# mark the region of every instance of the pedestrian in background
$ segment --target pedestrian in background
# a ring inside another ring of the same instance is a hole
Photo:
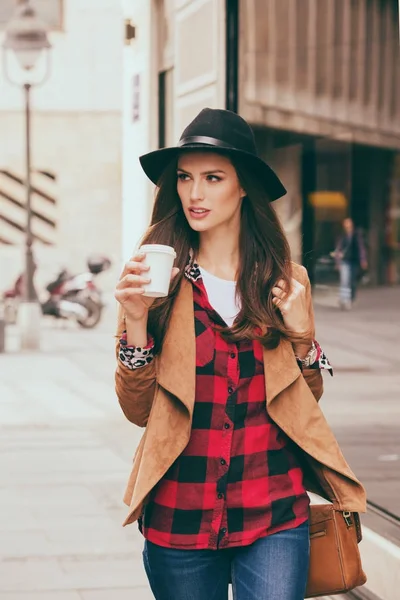
[[[230,580],[235,600],[304,600],[309,566],[309,489],[321,494],[323,488],[342,509],[365,511],[365,491],[348,466],[317,403],[322,394],[322,369],[332,369],[314,337],[314,323],[310,284],[305,268],[291,262],[288,243],[271,203],[287,192],[273,170],[257,155],[253,131],[239,115],[225,110],[204,109],[185,130],[177,147],[161,149],[141,157],[142,168],[158,189],[150,226],[141,243],[172,245],[177,256],[168,297],[156,300],[142,295],[149,280],[143,253],[137,252],[125,267],[114,295],[121,305],[117,333],[116,393],[125,416],[134,423],[146,429],[136,453],[125,497],[129,510],[124,526],[137,520],[145,539],[143,559],[150,585],[156,600],[227,600]]]
[[[343,232],[336,247],[334,254],[340,275],[339,304],[342,309],[349,310],[351,309],[356,296],[357,289],[361,273],[367,270],[368,266],[366,250],[361,231],[356,229],[351,218],[346,218],[343,222]]]

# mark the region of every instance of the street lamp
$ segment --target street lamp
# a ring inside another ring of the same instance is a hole
[[[34,273],[35,267],[32,249],[33,238],[32,231],[31,178],[30,118],[30,93],[32,85],[39,85],[45,81],[49,72],[49,51],[51,47],[47,37],[46,28],[37,16],[36,12],[29,0],[21,0],[15,12],[6,29],[3,45],[3,58],[4,72],[7,80],[14,85],[23,86],[25,99],[26,168],[26,213],[27,217],[26,226],[25,253],[25,280],[23,301],[20,306],[19,315],[21,330],[21,349],[34,350],[39,348],[41,309],[34,286]],[[10,53],[14,55],[24,76],[22,81],[18,81],[11,77],[9,70],[9,61]],[[40,78],[35,80],[34,71],[36,63],[44,52],[46,56],[45,69]]]

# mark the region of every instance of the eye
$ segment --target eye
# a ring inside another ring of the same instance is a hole
[[[207,176],[207,181],[214,182],[221,181],[221,178],[215,175],[210,174],[210,175]]]
[[[183,181],[187,181],[189,178],[189,176],[185,173],[178,173],[177,178],[179,179],[177,180]]]

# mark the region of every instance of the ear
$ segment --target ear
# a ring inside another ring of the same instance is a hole
[[[240,198],[243,199],[245,198],[247,194],[246,193],[245,191],[241,186],[239,191],[240,195]]]

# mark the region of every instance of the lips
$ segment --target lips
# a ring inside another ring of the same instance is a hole
[[[190,208],[189,211],[192,217],[197,219],[202,218],[203,218],[209,214],[210,212],[210,210],[206,209]]]

